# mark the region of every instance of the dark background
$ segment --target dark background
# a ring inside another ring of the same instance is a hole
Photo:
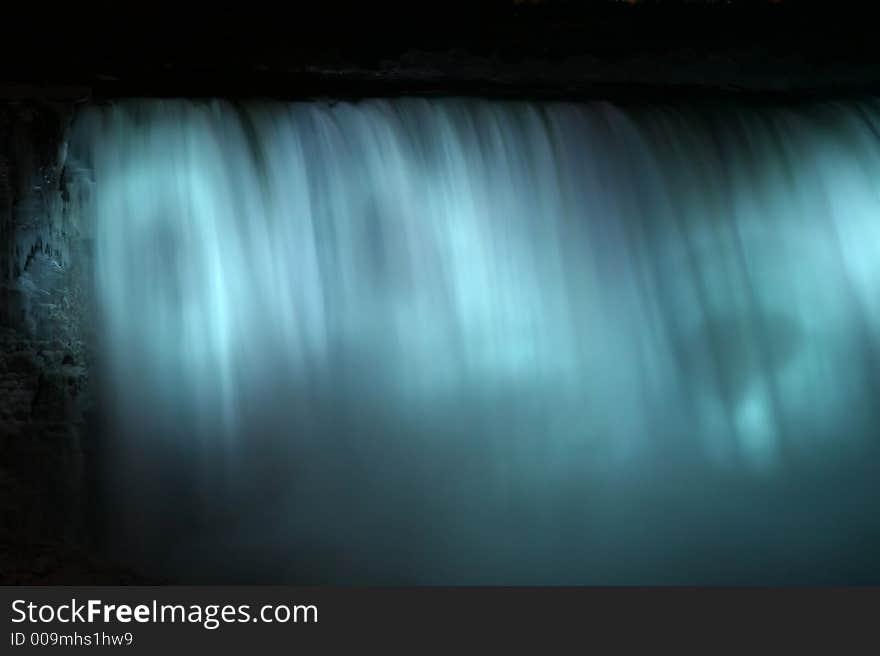
[[[717,93],[812,94],[872,90],[880,84],[880,54],[868,3],[735,1],[727,2],[598,2],[573,0],[454,2],[275,2],[256,0],[245,2],[82,2],[5,8],[0,33],[0,84],[6,95],[77,94],[76,87],[98,96],[196,96],[200,95],[297,97],[319,95],[350,97],[415,93],[572,97]]]

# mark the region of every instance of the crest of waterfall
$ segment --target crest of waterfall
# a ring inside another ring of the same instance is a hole
[[[89,172],[95,188],[83,206],[95,240],[95,277],[107,381],[126,479],[134,489],[160,469],[189,468],[199,480],[222,479],[236,490],[274,496],[307,494],[310,477],[376,480],[408,466],[430,477],[448,465],[443,453],[466,465],[469,452],[483,454],[471,493],[503,496],[518,484],[546,490],[559,472],[587,477],[668,458],[772,474],[797,454],[848,449],[870,437],[878,394],[880,319],[880,114],[874,101],[781,108],[620,108],[613,105],[401,99],[340,103],[133,101],[86,109],[77,120],[69,156]]]

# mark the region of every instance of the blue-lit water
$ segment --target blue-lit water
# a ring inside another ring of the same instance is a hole
[[[83,111],[72,134],[71,159],[94,183],[81,208],[94,242],[113,543],[163,574],[201,580],[483,582],[616,582],[861,581],[880,577],[872,555],[880,543],[880,498],[873,488],[880,373],[880,106],[871,101],[778,108],[619,108],[612,105],[409,99],[352,103],[127,102]]]

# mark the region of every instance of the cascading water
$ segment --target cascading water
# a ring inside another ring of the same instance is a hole
[[[605,103],[583,104],[410,100],[341,103],[129,102],[87,109],[79,116],[69,152],[95,184],[82,209],[93,227],[110,476],[117,547],[177,576],[305,581],[538,582],[768,581],[766,567],[797,553],[808,563],[851,559],[850,543],[880,534],[876,502],[865,491],[875,472],[837,474],[875,449],[880,368],[880,108],[872,101],[785,108],[621,109]],[[872,563],[861,563],[858,576],[877,575]]]

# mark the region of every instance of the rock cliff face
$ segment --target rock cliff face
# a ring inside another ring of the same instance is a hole
[[[93,406],[89,392],[90,338],[88,325],[90,276],[87,253],[89,244],[71,218],[78,191],[66,169],[65,135],[73,114],[73,104],[33,99],[0,104],[0,329],[0,580],[4,583],[38,583],[100,580],[103,566],[84,555],[90,543],[86,512],[88,443],[86,426]]]

